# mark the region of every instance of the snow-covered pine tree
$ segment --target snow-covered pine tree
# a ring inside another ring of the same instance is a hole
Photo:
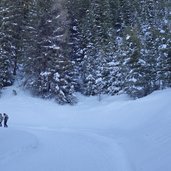
[[[126,85],[126,89],[129,94],[134,97],[141,97],[146,95],[152,92],[157,89],[159,89],[161,81],[159,81],[159,73],[161,73],[159,67],[159,58],[161,59],[163,53],[159,51],[162,44],[162,41],[166,40],[164,33],[162,36],[162,32],[168,33],[168,31],[161,29],[162,21],[166,21],[162,13],[163,7],[161,7],[161,2],[150,0],[144,1],[146,0],[142,0],[138,8],[138,12],[135,12],[137,17],[136,16],[135,24],[131,26],[133,31],[132,33],[136,36],[138,41],[141,46],[137,50],[137,46],[134,40],[132,43],[132,37],[130,33],[125,34],[126,39],[131,40],[131,42],[128,40],[128,46],[129,52],[127,56],[129,61],[128,65],[130,68],[130,72],[128,73],[128,81]],[[136,59],[135,56],[137,56],[137,60],[129,60],[131,56]],[[134,78],[140,76],[138,80]],[[129,78],[133,76],[134,80]],[[129,26],[124,32],[128,30]],[[131,83],[129,80],[132,80]],[[163,61],[164,57],[163,59],[160,61]],[[132,91],[136,90],[136,92]],[[137,86],[137,91],[136,88]]]
[[[87,9],[89,8],[90,2],[89,0],[66,0],[66,5],[65,5],[67,8],[68,14],[70,21],[69,43],[70,47],[70,53],[69,55],[73,65],[73,78],[75,81],[75,90],[78,91],[82,91],[81,89],[82,85],[81,70],[81,65],[84,55],[84,42],[83,35],[81,32],[81,24],[83,19],[84,19],[86,12]]]
[[[21,21],[22,15],[20,11],[21,7],[21,1],[14,2],[9,0],[1,0],[0,3],[0,53],[0,57],[1,63],[0,61],[1,75],[0,77],[1,81],[0,80],[1,87],[12,85],[14,81],[14,77],[16,74],[18,60],[20,56],[21,52],[21,24],[22,26]]]
[[[142,59],[141,50],[142,47],[141,42],[139,35],[139,32],[135,29],[131,27],[128,27],[125,31],[126,37],[125,35],[125,40],[124,40],[127,46],[128,50],[126,61],[125,65],[127,66],[127,75],[125,81],[125,88],[124,88],[129,95],[134,98],[139,98],[145,96],[148,91],[148,83],[147,74],[145,70],[146,62]]]
[[[25,64],[25,87],[30,89],[36,95],[40,96],[44,98],[55,98],[57,102],[62,104],[65,103],[73,103],[75,99],[73,95],[74,88],[72,84],[72,79],[70,75],[71,68],[72,66],[68,58],[67,43],[68,34],[67,25],[66,15],[62,10],[57,2],[53,0],[49,1],[43,1],[39,0],[37,6],[38,4],[38,11],[40,18],[37,28],[38,28],[37,33],[36,40],[35,44],[36,48],[32,48],[34,55],[30,56],[29,57]]]
[[[157,41],[159,42],[158,45],[157,68],[157,83],[160,89],[166,88],[167,87],[171,87],[171,45],[171,13],[170,15],[171,2],[167,0],[164,0],[164,1],[156,3],[156,24],[158,29],[157,31],[158,37]]]
[[[98,91],[99,87],[99,81],[95,81],[98,80],[104,80],[104,78],[99,78],[99,75],[104,76],[104,71],[103,71],[107,58],[108,58],[107,53],[109,52],[111,40],[113,35],[112,31],[112,15],[109,1],[105,1],[95,0],[93,1],[92,1],[89,8],[86,13],[86,16],[83,21],[82,26],[82,32],[84,40],[85,47],[84,50],[84,56],[85,54],[82,64],[82,76],[84,89],[84,94],[91,95],[100,94],[104,92],[104,88],[100,88],[101,92]],[[105,87],[105,85],[104,81],[100,81],[104,84]]]
[[[33,65],[35,64],[30,62],[32,61],[29,61],[30,58],[38,53],[37,46],[37,40],[39,28],[38,30],[38,24],[40,20],[40,15],[38,11],[38,4],[37,6],[38,1],[36,0],[27,0],[29,1],[24,1],[23,8],[23,13],[24,18],[23,19],[22,36],[23,41],[22,46],[23,51],[22,52],[22,58],[20,61],[21,65],[22,63],[21,71],[19,72],[23,72],[23,66],[26,71],[27,69],[25,68],[30,68],[27,70],[31,70],[31,65],[35,66]],[[27,63],[27,67],[26,65]]]
[[[105,93],[106,93],[110,95],[114,95],[119,93],[123,93],[125,85],[126,76],[128,72],[127,71],[128,69],[125,64],[126,57],[128,52],[126,50],[125,45],[123,41],[123,38],[119,36],[115,37],[115,44],[113,47],[113,51],[111,48],[111,52],[108,55],[108,60],[106,64],[107,71],[107,75],[105,79],[106,79],[106,86]]]

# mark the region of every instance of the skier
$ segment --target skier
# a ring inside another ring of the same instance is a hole
[[[7,122],[9,118],[7,114],[5,112],[4,115],[4,127],[8,127]]]
[[[2,125],[3,117],[1,113],[0,114],[0,127],[2,127]]]

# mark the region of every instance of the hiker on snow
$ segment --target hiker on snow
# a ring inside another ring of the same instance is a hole
[[[0,114],[0,127],[2,127],[2,125],[3,117],[1,113]]]
[[[4,115],[4,127],[8,127],[7,122],[9,118],[7,114],[5,112]]]

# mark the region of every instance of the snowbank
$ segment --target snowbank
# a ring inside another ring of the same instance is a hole
[[[21,171],[35,171],[39,170],[44,171],[106,171],[162,171],[171,171],[171,166],[170,162],[171,158],[171,117],[170,113],[171,109],[171,89],[167,89],[162,91],[157,91],[146,97],[136,100],[132,100],[125,95],[112,97],[103,96],[101,101],[99,102],[97,97],[86,97],[79,95],[79,103],[75,106],[62,106],[58,105],[54,102],[35,98],[15,87],[10,87],[5,90],[0,100],[0,112],[6,112],[10,116],[8,129],[0,128],[0,167],[4,171],[10,171],[14,170]],[[12,93],[13,89],[17,90],[17,96]]]

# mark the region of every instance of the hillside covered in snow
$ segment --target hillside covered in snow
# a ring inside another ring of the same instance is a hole
[[[7,87],[3,92],[0,102],[0,113],[6,112],[9,115],[8,128],[0,128],[0,169],[3,171],[171,171],[171,117],[170,113],[171,109],[171,89],[167,89],[162,91],[157,91],[146,97],[136,100],[132,100],[124,95],[109,97],[111,96],[103,96],[101,101],[97,101],[97,97],[84,97],[78,94],[79,101],[77,105],[73,106],[62,106],[57,104],[53,101],[44,100],[36,98],[21,90],[14,87]],[[16,89],[18,95],[13,95],[12,90]]]

